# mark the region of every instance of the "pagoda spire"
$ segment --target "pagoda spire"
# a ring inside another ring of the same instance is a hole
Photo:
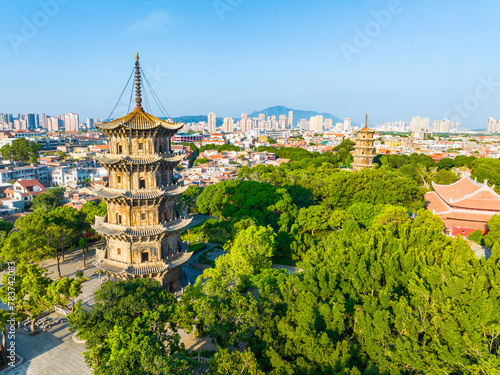
[[[141,92],[141,81],[140,72],[139,55],[137,51],[136,55],[136,59],[135,68],[136,72],[135,73],[135,78],[136,106],[135,111],[143,111],[143,109],[141,105],[142,101]]]
[[[367,128],[367,118],[368,116],[366,112],[365,122],[365,126],[363,127]]]

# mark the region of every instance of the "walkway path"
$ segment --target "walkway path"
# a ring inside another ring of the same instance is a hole
[[[85,345],[74,342],[72,338],[72,334],[68,328],[69,324],[65,319],[65,322],[54,327],[33,337],[30,337],[19,332],[16,332],[16,351],[24,360],[22,364],[6,374],[11,375],[81,375],[92,374],[92,370],[88,368],[84,360],[82,353],[85,349]],[[56,318],[61,318],[61,315],[55,313],[50,316]]]
[[[485,246],[478,245],[478,244],[473,241],[466,238],[464,238],[470,246],[471,248],[480,260],[483,256],[487,261],[491,255],[491,249]]]

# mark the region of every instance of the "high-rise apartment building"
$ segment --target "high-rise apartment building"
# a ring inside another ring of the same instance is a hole
[[[309,131],[310,127],[310,125],[309,121],[305,119],[301,119],[299,123],[300,130],[301,129],[305,131]]]
[[[413,117],[410,124],[410,131],[413,132],[425,132],[425,131],[429,130],[429,118],[423,118],[419,116],[415,117]]]
[[[322,115],[318,115],[316,116],[312,116],[309,121],[309,127],[310,131],[318,132],[319,133],[323,132],[324,128],[323,127],[323,117]]]
[[[490,117],[489,119],[488,117],[487,132],[490,133],[500,133],[500,120],[495,120],[494,118]]]
[[[264,122],[266,120],[266,116],[265,113],[260,113],[258,117],[258,118],[260,122]]]
[[[282,130],[286,129],[286,123],[287,119],[285,114],[279,116],[279,129],[283,129]]]
[[[293,115],[293,111],[289,111],[288,116],[288,128],[293,128],[293,119],[294,121]]]
[[[223,123],[223,131],[227,133],[231,133],[234,132],[234,119],[229,117],[228,118],[224,118]]]
[[[212,112],[208,114],[208,122],[207,120],[208,126],[208,132],[211,133],[215,133],[216,131],[216,114]]]
[[[60,131],[62,126],[63,126],[63,122],[60,118],[56,117],[49,116],[46,118],[47,124],[47,130],[50,132],[58,132]]]
[[[66,113],[68,114],[63,114],[58,116],[58,118],[62,120],[65,131],[71,131],[75,132],[79,131],[79,118],[78,114],[74,113]]]
[[[32,113],[28,113],[24,115],[24,119],[26,122],[26,129],[29,130],[33,130],[37,127],[38,123],[38,115],[36,115]]]
[[[451,123],[450,119],[444,119],[442,120],[435,120],[433,123],[432,131],[436,133],[450,133],[451,131]]]
[[[351,118],[346,118],[345,117],[344,122],[343,128],[344,132],[349,132],[351,129]]]
[[[325,119],[324,127],[327,129],[329,129],[333,127],[333,119]]]
[[[42,113],[40,116],[39,127],[45,129],[47,128],[47,117],[45,113]]]

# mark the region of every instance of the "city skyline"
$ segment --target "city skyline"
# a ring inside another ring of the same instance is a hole
[[[436,119],[450,119],[469,129],[485,128],[489,117],[500,118],[500,110],[496,105],[500,96],[500,73],[495,63],[499,53],[493,48],[500,5],[492,0],[484,0],[472,4],[462,1],[438,5],[429,1],[365,1],[357,3],[299,2],[192,1],[175,4],[159,1],[136,4],[104,4],[91,0],[85,4],[66,0],[45,0],[32,3],[5,3],[3,8],[8,16],[3,22],[1,48],[7,52],[1,64],[5,73],[0,79],[2,106],[0,112],[79,113],[81,118],[92,117],[107,118],[125,84],[130,69],[127,63],[137,50],[141,53],[144,71],[162,102],[172,116],[221,113],[222,117],[238,118],[241,111],[250,111],[276,104],[330,113],[341,118],[352,117],[354,122],[360,122],[365,111],[370,113],[371,122],[382,124],[391,119],[409,119],[418,115]],[[119,105],[117,116],[126,113],[126,105]]]

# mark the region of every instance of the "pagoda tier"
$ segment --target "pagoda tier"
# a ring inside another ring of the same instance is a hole
[[[107,246],[97,252],[97,267],[111,276],[119,278],[148,277],[158,280],[163,286],[172,291],[181,288],[181,265],[191,257],[179,239],[180,234],[192,220],[180,218],[176,206],[177,199],[189,187],[179,186],[173,176],[175,166],[186,157],[171,152],[171,138],[183,125],[157,118],[143,111],[141,104],[140,68],[137,56],[136,65],[136,107],[132,113],[112,121],[94,125],[110,139],[110,153],[95,158],[109,173],[109,186],[96,188],[96,193],[107,203],[107,216],[97,217],[93,229],[105,238]]]
[[[117,189],[106,187],[99,187],[95,189],[95,193],[100,197],[107,201],[107,200],[128,199],[134,201],[157,199],[165,199],[166,201],[177,200],[190,186],[179,186],[174,184],[165,188],[147,189],[149,190],[143,189],[130,190],[122,189]]]
[[[92,227],[95,231],[101,235],[132,242],[136,241],[149,240],[161,241],[162,237],[164,236],[169,232],[173,234],[178,234],[184,230],[190,223],[193,219],[187,219],[179,218],[172,221],[159,224],[136,226],[132,226],[112,224],[105,221],[106,217],[96,217],[95,223]]]

